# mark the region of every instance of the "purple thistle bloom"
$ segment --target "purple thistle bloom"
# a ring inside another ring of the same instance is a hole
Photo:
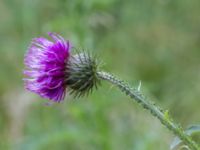
[[[49,36],[54,40],[52,41],[51,41],[43,37],[35,38],[28,49],[28,51],[25,56],[24,62],[26,66],[24,73],[24,74],[28,77],[24,79],[25,81],[25,85],[26,89],[38,94],[43,98],[47,98],[53,101],[58,102],[62,101],[64,99],[66,91],[66,85],[65,81],[66,75],[66,63],[68,63],[70,57],[70,53],[71,47],[70,43],[64,39],[59,35],[54,33],[49,33]]]

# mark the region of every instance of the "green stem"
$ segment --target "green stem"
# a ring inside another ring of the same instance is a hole
[[[144,108],[150,111],[152,115],[159,119],[161,123],[165,126],[183,141],[184,144],[188,145],[191,149],[192,150],[200,150],[200,149],[196,143],[196,142],[192,140],[190,136],[188,136],[182,128],[175,123],[174,122],[169,116],[169,115],[166,110],[164,113],[158,106],[157,106],[149,100],[141,93],[139,89],[135,89],[131,88],[128,84],[114,76],[108,73],[104,72],[98,72],[98,74],[97,74],[100,79],[106,80],[115,85],[123,92],[127,95],[143,106],[143,108]]]

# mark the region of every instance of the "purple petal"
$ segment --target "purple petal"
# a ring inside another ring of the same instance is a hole
[[[49,36],[54,40],[52,41],[51,41],[43,37],[35,38],[33,40],[25,56],[24,63],[26,67],[26,68],[23,73],[27,76],[24,80],[26,89],[27,89],[38,94],[43,98],[47,98],[56,102],[59,102],[63,100],[65,96],[66,92],[65,75],[65,68],[66,64],[69,59],[70,55],[70,51],[71,47],[69,41],[67,41],[62,37],[59,35],[55,33],[49,33]]]

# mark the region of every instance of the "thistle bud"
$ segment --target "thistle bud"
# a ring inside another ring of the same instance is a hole
[[[70,92],[70,94],[74,94],[74,96],[78,96],[78,97],[86,95],[92,92],[93,88],[97,88],[97,86],[100,82],[100,80],[97,75],[98,68],[99,64],[96,59],[96,58],[91,56],[89,53],[83,52],[70,57],[70,59],[66,65],[66,76],[65,80],[66,84],[67,85]]]

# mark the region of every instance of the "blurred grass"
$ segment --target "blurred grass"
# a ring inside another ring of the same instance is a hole
[[[19,150],[28,149],[40,150],[49,149],[69,149],[86,150],[84,149],[127,150],[153,150],[158,149],[167,150],[172,137],[171,133],[167,130],[137,105],[114,88],[105,83],[89,97],[75,100],[71,97],[67,97],[65,102],[48,107],[43,105],[46,101],[39,98],[28,92],[23,90],[22,76],[23,62],[23,57],[30,41],[33,37],[44,36],[50,31],[57,32],[66,38],[71,40],[76,47],[90,50],[99,55],[105,63],[104,69],[110,71],[127,80],[136,87],[141,79],[143,90],[147,93],[151,93],[157,98],[156,102],[169,110],[176,120],[182,123],[185,127],[192,123],[199,123],[200,71],[200,19],[199,15],[200,11],[200,1],[196,0],[185,1],[179,0],[155,0],[151,1],[137,0],[128,0],[124,1],[116,0],[76,0],[72,1],[66,0],[51,0],[47,1],[31,0],[2,0],[0,3],[0,77],[0,98],[1,102],[0,109],[0,149],[15,149]],[[32,101],[29,105],[26,101]]]

